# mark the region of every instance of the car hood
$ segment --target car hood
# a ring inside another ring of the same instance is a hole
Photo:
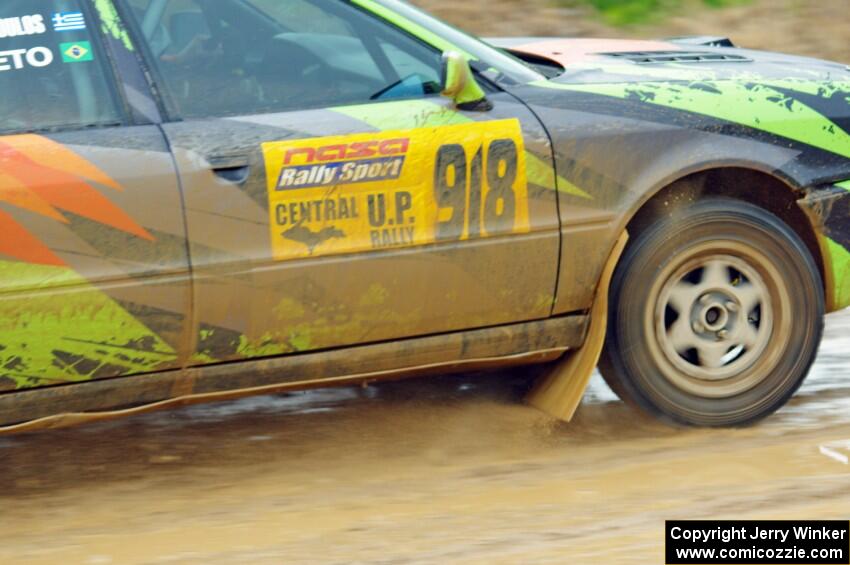
[[[695,129],[733,124],[798,142],[850,159],[850,72],[845,65],[793,56],[718,46],[728,40],[697,42],[690,40],[647,42],[592,40],[540,39],[515,42],[507,47],[541,70],[545,78],[517,88],[517,94],[531,104],[543,108],[550,107],[636,117],[665,115],[665,119]],[[718,122],[695,119],[696,115],[712,118]]]
[[[850,70],[846,65],[809,58],[732,47],[728,39],[720,38],[687,38],[651,41],[604,39],[522,38],[490,39],[495,46],[503,48],[530,62],[544,62],[564,69],[550,80],[557,83],[585,84],[623,82],[725,80],[778,80],[795,79],[805,81],[850,81]]]

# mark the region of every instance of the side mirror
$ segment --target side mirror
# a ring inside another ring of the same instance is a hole
[[[468,62],[462,55],[456,52],[451,51],[443,54],[442,65],[442,82],[443,88],[441,95],[452,99],[459,110],[474,111],[490,111],[493,107],[492,103],[488,100],[484,91],[476,81]]]

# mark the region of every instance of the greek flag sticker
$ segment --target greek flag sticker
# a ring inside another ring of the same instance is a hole
[[[54,13],[52,17],[53,28],[55,32],[60,32],[81,30],[85,30],[86,26],[84,16],[82,12],[64,12],[62,13]]]

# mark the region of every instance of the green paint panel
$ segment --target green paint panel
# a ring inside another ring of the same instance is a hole
[[[822,81],[815,81],[796,79],[772,80],[766,80],[762,79],[755,82],[776,88],[780,88],[820,97],[829,98],[838,93],[843,93],[850,97],[850,81],[834,81],[826,83]]]
[[[463,114],[434,102],[423,100],[411,100],[335,108],[334,111],[355,119],[362,121],[379,130],[412,129],[424,127],[465,124],[474,121]],[[559,175],[556,180],[552,164],[526,150],[527,176],[529,182],[546,188],[582,198],[591,199],[590,195]]]
[[[473,121],[460,113],[436,103],[424,100],[407,100],[334,108],[333,111],[364,122],[381,131],[464,124]]]
[[[551,190],[556,190],[562,193],[586,199],[593,199],[590,195],[563,177],[559,176],[556,177],[555,172],[551,164],[526,151],[526,157],[527,177],[529,182]]]
[[[850,306],[850,252],[838,243],[826,237],[827,246],[833,273],[834,287],[833,291],[834,299],[833,309],[839,310]]]
[[[834,186],[836,186],[845,190],[850,191],[850,181],[844,181],[846,182],[839,183]]]
[[[547,88],[590,93],[625,99],[636,99],[646,103],[687,111],[747,126],[803,143],[846,157],[850,159],[850,136],[826,117],[808,106],[769,86],[737,81],[704,81],[699,83],[669,82],[650,82],[634,84],[593,84],[571,85],[547,82],[536,84]]]
[[[154,370],[164,363],[177,359],[175,351],[107,295],[90,284],[70,269],[16,262],[0,261],[0,277],[7,280],[30,281],[31,291],[0,294],[0,379],[11,380],[16,388],[22,389],[58,382],[73,382]]]
[[[126,49],[130,51],[135,51],[130,37],[122,22],[112,1],[113,0],[95,0],[95,6],[102,22],[102,29],[103,33],[116,39],[122,42]]]

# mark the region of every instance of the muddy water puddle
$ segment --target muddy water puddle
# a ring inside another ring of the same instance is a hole
[[[829,318],[827,338],[811,377],[786,409],[756,427],[738,430],[693,430],[667,427],[626,407],[596,377],[575,422],[561,425],[518,402],[529,380],[525,371],[457,376],[262,397],[189,408],[73,429],[0,439],[0,563],[276,563],[517,562],[584,563],[603,558],[610,563],[661,563],[663,520],[674,518],[846,518],[850,507],[850,467],[841,457],[850,454],[850,312]]]

